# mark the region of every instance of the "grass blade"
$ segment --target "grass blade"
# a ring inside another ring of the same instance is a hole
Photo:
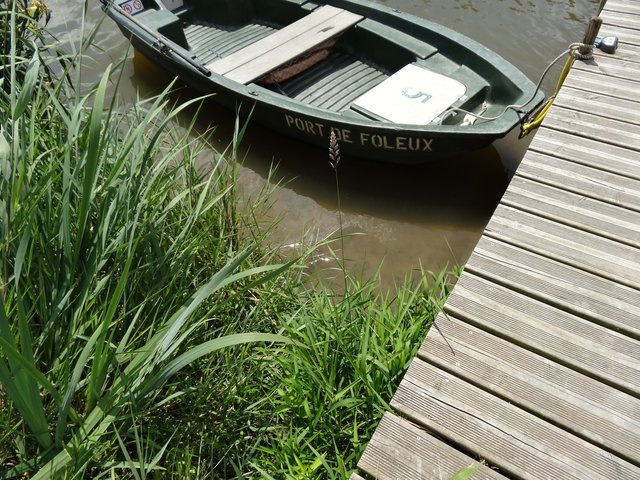
[[[88,127],[86,151],[86,158],[84,162],[83,182],[82,189],[80,193],[80,204],[78,214],[78,236],[75,247],[74,264],[76,264],[81,255],[89,213],[89,207],[94,196],[95,192],[94,188],[101,154],[100,147],[101,147],[103,111],[106,93],[106,88],[110,73],[110,66],[108,66],[100,82],[96,91]]]
[[[479,464],[473,464],[460,470],[453,475],[449,480],[468,480],[473,477],[478,470],[480,466]]]
[[[148,383],[142,393],[144,395],[161,386],[174,375],[183,368],[200,358],[221,349],[237,345],[248,343],[264,342],[275,343],[291,343],[291,340],[281,335],[262,333],[243,333],[241,334],[229,335],[209,341],[192,348],[178,357],[160,370]]]
[[[39,79],[40,71],[40,62],[38,49],[34,47],[32,57],[23,82],[21,90],[18,95],[12,115],[13,121],[18,120],[22,115],[31,101],[37,84]]]

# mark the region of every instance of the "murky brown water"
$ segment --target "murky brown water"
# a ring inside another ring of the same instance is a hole
[[[341,209],[345,238],[345,256],[351,269],[370,274],[383,262],[382,273],[388,283],[394,276],[402,278],[419,266],[436,271],[447,265],[462,264],[467,260],[509,181],[509,176],[526,150],[527,142],[512,135],[491,148],[438,164],[413,167],[379,164],[344,158],[339,168]],[[587,21],[597,10],[601,0],[380,0],[380,2],[448,26],[482,43],[506,58],[536,81],[549,62],[572,42],[580,40]],[[283,184],[272,196],[271,217],[281,219],[271,239],[286,249],[327,237],[339,227],[335,178],[325,151],[310,147],[256,126],[251,126],[244,143],[246,159],[240,173],[240,188],[248,199],[265,187],[268,181]],[[125,78],[121,96],[134,99],[136,90],[144,96],[165,87],[171,79],[139,55],[130,52],[125,68]],[[98,39],[105,52],[94,54],[93,72],[100,72],[107,63],[120,61],[129,45],[108,18]],[[79,35],[83,3],[49,0],[53,15],[51,26],[61,34]],[[217,125],[214,140],[222,150],[232,139],[234,116],[210,103],[201,121],[202,128],[209,124]],[[88,24],[96,22],[102,16],[98,0],[89,0]],[[546,92],[552,88],[558,69],[544,85]],[[268,180],[272,163],[278,163],[277,173]],[[318,265],[332,265],[320,259]]]

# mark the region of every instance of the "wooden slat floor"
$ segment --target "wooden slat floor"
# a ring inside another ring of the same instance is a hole
[[[609,0],[600,16],[605,20],[600,34],[618,36],[621,44],[615,56],[597,53],[594,63],[576,63],[553,107],[534,140],[447,303],[392,400],[393,413],[386,413],[359,463],[361,477],[385,479],[448,479],[461,469],[477,462],[483,465],[472,478],[563,479],[640,479],[640,0]]]

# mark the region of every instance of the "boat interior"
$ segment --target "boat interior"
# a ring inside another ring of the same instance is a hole
[[[435,30],[420,28],[414,23],[390,26],[383,20],[381,11],[359,3],[336,0],[319,3],[301,0],[142,0],[143,10],[135,14],[137,19],[178,45],[192,58],[214,72],[226,75],[242,83],[249,83],[314,107],[354,117],[383,120],[369,110],[358,108],[357,100],[407,65],[415,65],[463,84],[464,94],[453,100],[450,106],[488,115],[502,110],[505,104],[514,103],[522,93],[518,87],[478,54]],[[464,115],[456,114],[448,107],[432,123],[461,124]]]

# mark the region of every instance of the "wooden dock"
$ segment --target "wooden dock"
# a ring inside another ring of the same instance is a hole
[[[463,467],[482,462],[473,479],[495,478],[544,479],[640,479],[640,0],[609,0],[600,16],[605,21],[600,34],[619,36],[621,44],[615,56],[598,53],[592,63],[576,62],[542,128],[538,132],[459,281],[391,402],[395,412],[385,415],[359,463],[362,475],[380,479],[448,479]]]

